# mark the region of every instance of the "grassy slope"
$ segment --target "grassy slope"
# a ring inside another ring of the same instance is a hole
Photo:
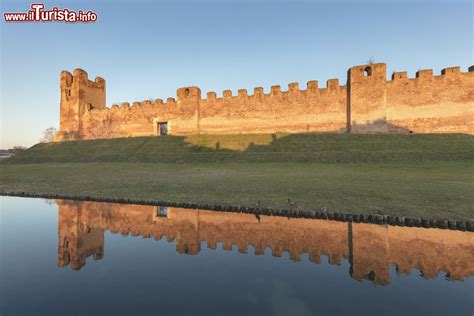
[[[259,199],[264,206],[288,208],[287,199],[295,200],[298,209],[318,209],[324,206],[334,210],[348,210],[361,213],[377,212],[401,215],[473,219],[473,151],[473,137],[458,135],[280,135],[274,141],[271,135],[211,136],[124,139],[88,141],[38,145],[24,153],[0,164],[0,190],[13,190],[33,192],[52,192],[76,194],[87,194],[112,197],[149,198],[179,201],[254,205]]]
[[[80,162],[189,162],[244,161],[253,162],[257,161],[274,162],[282,161],[335,162],[392,162],[449,161],[474,160],[474,137],[465,135],[387,135],[307,134],[252,134],[250,135],[209,135],[181,137],[177,136],[128,138],[41,144],[34,146],[27,151],[8,160],[7,163]]]

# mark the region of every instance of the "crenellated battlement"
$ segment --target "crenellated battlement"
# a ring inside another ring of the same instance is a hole
[[[312,95],[317,95],[328,90],[335,90],[346,87],[339,85],[339,79],[328,79],[326,88],[318,88],[318,81],[315,80],[307,82],[307,89],[299,89],[299,83],[291,83],[287,84],[287,90],[282,90],[281,85],[276,85],[270,86],[269,93],[266,94],[263,87],[257,87],[253,88],[253,94],[249,95],[247,89],[238,89],[236,96],[230,88],[223,91],[220,97],[218,97],[216,92],[212,91],[206,93],[207,98],[200,99],[203,101],[212,101],[233,98],[237,99],[240,98],[246,99],[256,97],[256,98],[273,97],[284,97],[291,94]]]
[[[60,73],[61,83],[65,82],[63,83],[65,84],[60,86],[68,87],[72,87],[72,86],[75,81],[77,85],[80,82],[85,83],[89,86],[98,88],[105,87],[105,81],[104,79],[100,77],[96,77],[93,81],[89,80],[88,75],[88,73],[84,70],[79,68],[75,68],[72,74],[71,73],[67,71],[63,71]]]
[[[103,112],[107,113],[109,111],[129,111],[151,110],[161,107],[172,106],[176,106],[176,100],[170,96],[164,103],[162,99],[135,101],[130,104],[129,102],[123,102],[119,104],[114,104],[109,107],[97,108],[93,108],[88,111],[95,112]]]
[[[439,75],[435,75],[433,69],[421,69],[416,72],[414,77],[409,77],[407,71],[399,72],[393,72],[391,77],[391,81],[401,80],[401,79],[414,80],[421,78],[425,79],[426,78],[432,78],[441,80],[445,78],[452,78],[465,76],[472,76],[472,72],[474,72],[474,66],[469,67],[467,72],[462,72],[460,67],[453,67],[445,68],[440,71]]]
[[[440,75],[435,75],[432,69],[418,70],[412,78],[404,71],[392,73],[391,78],[387,80],[386,65],[382,62],[351,67],[347,73],[347,85],[340,85],[340,80],[336,78],[326,80],[326,87],[319,87],[318,81],[313,80],[306,82],[306,89],[301,89],[297,82],[288,83],[286,90],[279,85],[270,86],[267,94],[262,87],[255,87],[251,94],[245,89],[225,90],[219,95],[213,91],[207,92],[203,98],[200,88],[192,86],[177,89],[176,98],[168,97],[165,102],[161,99],[127,102],[105,107],[105,80],[99,77],[89,81],[87,72],[81,69],[75,69],[72,74],[64,70],[60,75],[61,93],[61,126],[57,139],[82,139],[155,135],[159,130],[156,124],[166,124],[169,132],[176,135],[215,133],[333,132],[415,132],[428,133],[451,132],[474,134],[474,66],[470,66],[467,72],[462,72],[460,67],[450,67],[442,69]]]
[[[301,93],[302,95],[307,94],[312,95],[320,93],[323,91],[337,89],[345,87],[339,85],[339,79],[329,79],[327,82],[326,88],[318,88],[318,80],[307,81],[307,89],[299,89],[299,83],[287,83],[287,90],[282,90],[281,85],[276,85],[270,86],[269,93],[265,93],[263,87],[255,87],[252,94],[249,95],[247,89],[238,89],[236,96],[231,89],[223,90],[219,98],[215,91],[210,91],[206,93],[207,98],[201,98],[200,101],[219,100],[231,98],[267,97],[276,97],[286,95],[290,93]],[[127,102],[123,102],[119,105],[115,104],[111,106],[99,110],[104,110],[111,109],[115,107],[126,108],[140,107],[144,105],[155,106],[171,104],[175,104],[177,102],[175,98],[169,97],[164,103],[162,99]],[[184,87],[177,90],[195,88],[200,89],[196,87]],[[99,76],[95,79],[103,80]],[[180,97],[178,94],[178,100]]]

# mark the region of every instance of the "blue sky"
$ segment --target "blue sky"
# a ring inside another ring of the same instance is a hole
[[[219,96],[223,90],[245,88],[251,92],[255,86],[263,86],[267,93],[272,85],[280,84],[284,90],[288,82],[299,82],[302,88],[308,80],[319,80],[322,87],[329,78],[338,78],[345,83],[347,69],[353,65],[364,64],[370,59],[387,63],[388,75],[393,71],[408,71],[411,78],[418,69],[432,68],[437,75],[443,67],[460,66],[464,72],[473,62],[473,5],[471,0],[437,1],[257,1],[136,1],[112,0],[108,1],[45,1],[46,9],[55,6],[77,10],[94,10],[98,15],[98,22],[89,24],[39,23],[1,23],[1,149],[19,145],[30,146],[39,141],[43,130],[50,126],[59,127],[59,72],[80,67],[87,71],[90,78],[101,76],[107,80],[107,104],[138,101],[146,99],[174,97],[179,86],[198,85],[204,93],[215,90]],[[18,1],[2,1],[2,12],[26,11],[32,2]]]

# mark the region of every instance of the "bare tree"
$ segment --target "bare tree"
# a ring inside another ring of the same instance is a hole
[[[16,146],[12,147],[14,148],[9,149],[9,153],[10,152],[14,154],[16,154],[27,149],[27,148],[23,146],[18,145]]]
[[[367,64],[374,64],[375,62],[375,61],[373,57],[371,57],[367,62]]]
[[[53,142],[54,141],[54,137],[57,131],[58,130],[54,127],[49,127],[43,131],[43,136],[40,140],[40,142],[45,143],[49,142]]]

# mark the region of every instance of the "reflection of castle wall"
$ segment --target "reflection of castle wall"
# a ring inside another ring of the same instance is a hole
[[[435,277],[439,270],[449,272],[451,279],[462,279],[466,275],[474,275],[474,234],[466,232],[441,230],[433,229],[393,227],[389,227],[390,263],[397,264],[400,272],[405,273],[409,272],[410,267],[415,267],[422,271],[424,276],[430,278]]]
[[[466,275],[474,275],[474,234],[465,232],[434,229],[400,227],[394,226],[384,226],[360,223],[362,224],[352,224],[353,256],[353,271],[352,276],[357,279],[368,278],[374,278],[377,283],[389,283],[390,279],[388,268],[389,263],[396,265],[398,272],[408,274],[414,268],[419,269],[424,277],[431,278],[436,277],[439,271],[449,272],[449,277],[453,279],[462,279]]]
[[[258,220],[255,215],[175,208],[90,202],[79,202],[67,203],[58,201],[60,233],[58,260],[60,266],[68,265],[69,260],[65,260],[68,251],[72,262],[76,262],[75,269],[84,265],[86,256],[103,254],[103,232],[107,230],[124,235],[141,236],[145,238],[153,237],[158,240],[165,236],[168,241],[176,240],[176,249],[178,253],[196,254],[200,251],[201,242],[206,241],[209,248],[214,249],[220,241],[225,249],[230,250],[234,244],[241,253],[246,253],[249,245],[253,246],[256,255],[264,254],[265,248],[271,248],[273,256],[281,256],[284,251],[288,252],[292,260],[299,261],[302,254],[308,253],[311,261],[319,263],[321,255],[328,255],[330,264],[340,264],[342,259],[350,259],[352,277],[356,279],[370,279],[379,284],[390,283],[389,264],[395,264],[398,272],[407,273],[413,268],[417,268],[427,277],[435,277],[439,271],[449,272],[449,276],[454,279],[461,279],[467,275],[474,275],[474,234],[466,232],[434,229],[414,228],[308,219],[262,216]],[[65,237],[69,238],[69,248],[63,247]]]
[[[347,233],[346,229],[347,224],[339,222],[321,221],[322,220],[311,221],[303,219],[291,219],[280,217],[261,216],[260,223],[255,216],[250,214],[241,214],[227,213],[217,214],[211,211],[200,211],[200,232],[201,240],[206,240],[211,248],[215,247],[217,242],[222,242],[225,249],[229,249],[235,244],[239,252],[246,253],[249,244],[254,248],[257,255],[263,254],[265,248],[270,248],[273,256],[282,256],[283,252],[288,252],[292,260],[299,261],[302,254],[308,253],[311,261],[320,262],[320,256],[325,255],[329,257],[329,261],[334,264],[340,264],[341,259],[348,256]]]

